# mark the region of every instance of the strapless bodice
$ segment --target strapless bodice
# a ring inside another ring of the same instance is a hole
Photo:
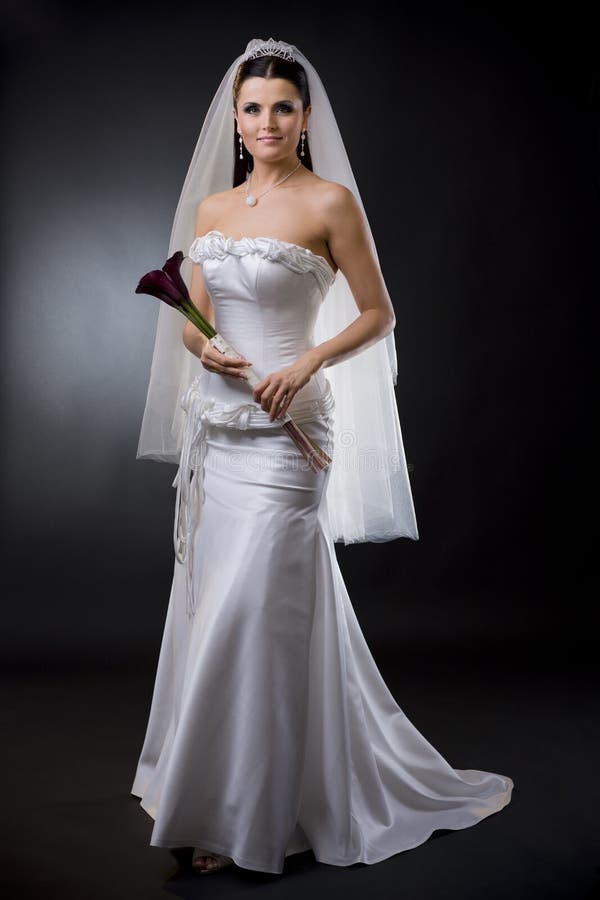
[[[320,306],[336,275],[324,258],[298,245],[267,237],[234,239],[214,230],[194,239],[189,250],[189,258],[202,266],[203,279],[214,309],[216,328],[228,342],[251,362],[255,371],[262,377],[292,363],[304,352],[314,345],[313,331]],[[218,373],[206,373],[208,377],[207,391],[217,399],[227,403],[248,401],[248,385]],[[321,368],[295,396],[288,410],[292,416],[295,405],[323,396],[328,383]]]

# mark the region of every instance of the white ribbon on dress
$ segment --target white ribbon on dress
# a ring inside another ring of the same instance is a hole
[[[195,532],[200,520],[200,512],[204,499],[204,461],[206,453],[206,432],[208,423],[241,429],[269,427],[281,427],[281,422],[269,420],[269,416],[255,400],[247,403],[223,403],[209,396],[200,388],[201,376],[196,376],[181,399],[180,404],[186,414],[186,422],[183,432],[179,466],[172,486],[177,488],[173,537],[176,560],[186,566],[186,611],[189,619],[194,616],[196,607],[193,573],[193,541]],[[320,416],[330,416],[336,406],[329,381],[326,378],[326,388],[323,397],[311,400],[292,402],[288,410],[297,425]],[[328,440],[332,439],[333,429],[330,418]]]

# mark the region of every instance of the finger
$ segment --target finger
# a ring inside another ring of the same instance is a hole
[[[205,363],[205,367],[209,369],[209,371],[219,374],[225,375],[236,378],[241,378],[247,381],[247,377],[245,373],[241,372],[237,369],[231,369],[228,365],[224,365],[211,361],[210,367]]]
[[[221,352],[209,344],[204,353],[201,361],[206,365],[210,364],[210,370],[222,374],[233,375],[237,378],[239,372],[245,368],[251,367],[252,363],[243,357],[239,358],[226,355]]]
[[[291,402],[293,396],[288,393],[284,400],[283,404],[280,410],[277,415],[277,418],[282,418],[284,417]]]
[[[268,378],[264,378],[254,386],[253,392],[254,400],[258,403],[260,403],[262,398],[262,391],[266,389],[270,382]]]
[[[270,411],[270,416],[272,422],[279,414],[282,404],[286,402],[287,397],[287,393],[285,388],[281,387],[274,395],[273,400]]]
[[[270,412],[272,401],[272,395],[269,391],[269,389],[265,389],[262,393],[260,400],[261,407],[266,413]]]
[[[222,367],[222,374],[239,380],[243,380],[248,381],[248,376],[244,371],[240,371],[235,369],[231,369],[227,367]]]
[[[263,391],[262,396],[263,403],[263,407],[268,413],[270,409],[274,409],[274,404],[282,398],[286,390],[284,386],[277,381],[271,381],[268,387]]]
[[[263,409],[266,413],[271,414],[271,411],[275,409],[274,404],[277,393],[277,389],[272,385],[263,392],[261,398],[261,405]]]
[[[247,367],[252,365],[252,363],[243,358],[238,360],[239,359],[235,359],[228,357],[226,357],[228,365],[233,366],[238,368]]]
[[[215,362],[225,365],[239,368],[253,365],[244,357],[234,357],[226,355],[215,349],[213,349]]]

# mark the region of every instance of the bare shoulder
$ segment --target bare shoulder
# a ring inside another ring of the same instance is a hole
[[[323,208],[346,208],[352,205],[354,200],[354,196],[350,190],[343,185],[339,183],[325,179],[311,172],[310,175],[310,185],[315,201]]]
[[[220,191],[209,195],[197,204],[196,211],[195,236],[199,236],[204,234],[213,228],[216,222],[218,222],[224,210],[230,205],[233,193],[237,193],[237,189],[227,189],[229,190]]]
[[[318,177],[314,184],[314,198],[318,208],[319,220],[323,223],[328,243],[333,236],[342,230],[348,233],[353,232],[357,234],[363,230],[363,216],[359,205],[353,192],[343,184]]]

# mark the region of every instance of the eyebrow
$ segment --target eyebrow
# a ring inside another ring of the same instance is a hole
[[[288,98],[284,98],[274,102],[272,105],[277,105],[281,103],[294,103],[294,100]],[[244,105],[251,103],[255,105],[262,105],[257,101],[251,100],[242,101]]]

